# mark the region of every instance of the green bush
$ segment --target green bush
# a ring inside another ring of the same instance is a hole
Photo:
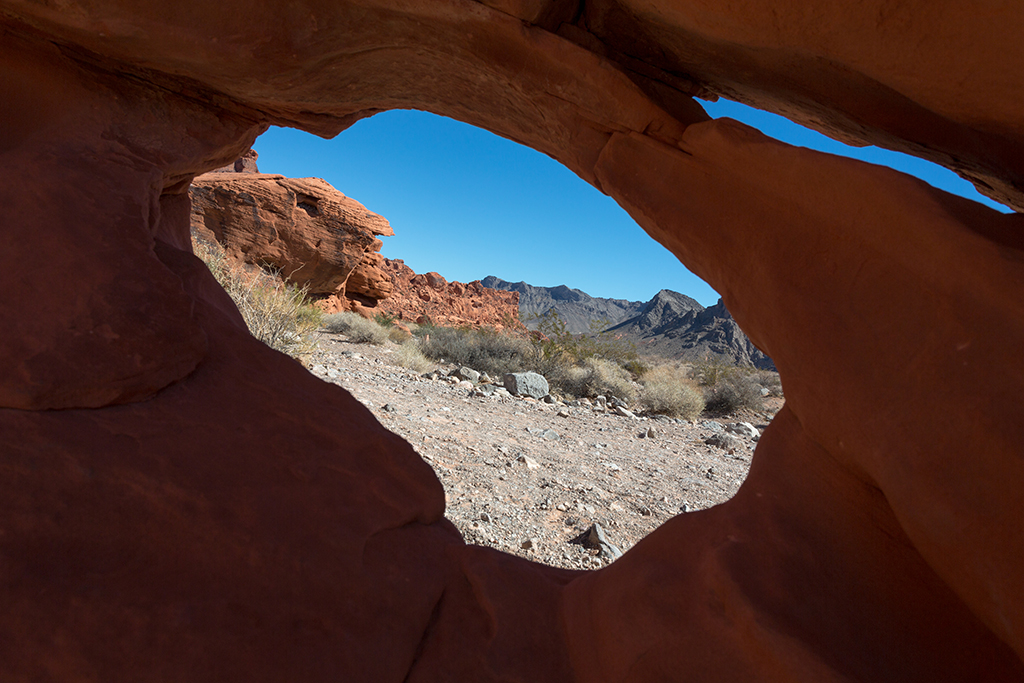
[[[388,339],[388,331],[373,320],[369,320],[353,312],[343,312],[323,316],[323,326],[327,331],[345,335],[353,342],[380,345],[384,344]]]
[[[478,371],[500,376],[505,373],[537,369],[537,354],[532,344],[526,339],[484,328],[480,329],[431,327],[421,325],[416,332],[419,337],[420,350],[427,357],[469,367]]]
[[[758,411],[763,409],[763,398],[761,394],[761,386],[753,375],[737,371],[729,374],[712,386],[704,387],[704,397],[707,411],[716,414],[732,414],[743,408]]]
[[[599,395],[614,396],[627,401],[632,401],[636,395],[630,373],[619,365],[605,358],[586,358],[580,365],[560,365],[550,367],[546,376],[550,384],[564,393],[572,396],[592,398]]]
[[[663,365],[651,369],[643,375],[640,396],[640,405],[647,412],[692,420],[699,416],[705,408],[705,400],[699,388],[687,375],[686,369]]]
[[[282,282],[279,278],[256,269],[249,270],[243,265],[228,259],[221,245],[193,238],[193,252],[203,261],[234,302],[252,335],[272,348],[305,362],[317,346],[317,336],[322,314],[308,299],[306,289]]]

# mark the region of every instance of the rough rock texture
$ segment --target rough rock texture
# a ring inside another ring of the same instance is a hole
[[[446,326],[484,326],[501,329],[511,324],[518,325],[519,293],[494,290],[484,287],[479,280],[468,283],[448,282],[438,273],[415,274],[401,259],[383,259],[383,271],[388,274],[393,288],[389,298],[380,302],[380,309],[403,320],[416,321],[428,320],[434,324]]]
[[[380,237],[394,234],[387,220],[339,192],[324,180],[316,178],[293,179],[278,175],[258,173],[246,167],[246,156],[234,163],[239,172],[220,172],[204,174],[193,181],[189,192],[192,202],[191,226],[195,235],[222,244],[229,258],[272,268],[296,285],[308,287],[310,294],[326,298],[325,308],[330,312],[362,306],[374,307],[377,300],[391,295],[391,282],[381,268]]]
[[[1016,3],[774,1],[596,2],[320,2],[45,3],[5,0],[0,5],[0,193],[6,240],[0,259],[0,520],[0,659],[7,680],[602,681],[1001,681],[1024,680],[1024,458],[1013,425],[1024,423],[1024,296],[1023,219],[1002,215],[889,170],[778,143],[734,121],[711,121],[687,93],[726,93],[852,139],[918,152],[975,179],[991,195],[1020,206],[1024,181],[1024,11]],[[196,175],[232,162],[272,123],[331,134],[378,110],[418,107],[479,125],[547,153],[616,199],[651,234],[714,287],[754,342],[777,362],[788,401],[758,442],[749,476],[731,502],[671,519],[606,569],[579,575],[465,544],[445,518],[442,489],[428,466],[349,395],[251,339],[214,279],[189,252],[188,183]]]

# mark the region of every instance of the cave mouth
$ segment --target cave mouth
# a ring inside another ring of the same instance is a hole
[[[724,425],[745,422],[762,432],[782,405],[770,398],[768,409],[747,410],[739,415],[704,415],[689,429],[655,422],[624,425],[611,421],[550,443],[528,438],[549,428],[566,430],[554,420],[547,428],[524,424],[518,411],[464,409],[461,422],[491,426],[483,442],[476,442],[450,410],[413,410],[398,400],[381,400],[364,383],[393,381],[395,373],[356,372],[363,382],[340,381],[329,352],[314,361],[323,379],[344,385],[390,429],[412,444],[445,486],[449,516],[467,541],[556,566],[595,568],[610,560],[590,539],[590,526],[600,524],[608,537],[627,549],[672,516],[707,509],[733,498],[747,475],[755,443],[724,431]],[[655,263],[634,271],[649,276],[661,269],[694,278],[674,257],[640,230],[633,219],[610,200],[551,159],[472,126],[422,112],[386,112],[362,121],[329,142],[295,130],[271,129],[254,144],[264,171],[322,177],[386,217],[398,216],[396,236],[386,238],[384,254],[451,276],[450,265],[468,281],[494,271],[532,283],[575,283],[560,269],[566,262],[565,254],[585,249],[586,258],[571,258],[574,264],[602,274],[620,271],[623,262]],[[343,335],[329,339],[332,348],[388,364],[388,356],[346,348]],[[316,197],[298,194],[295,205],[312,218],[320,214]],[[657,256],[624,257],[622,245],[639,243],[652,247]],[[421,428],[440,418],[452,433]],[[521,276],[513,269],[529,260],[534,276]],[[504,443],[510,424],[525,432]],[[413,388],[416,402],[437,391]],[[537,228],[523,237],[508,237],[529,224]],[[352,293],[371,312],[377,301]],[[374,158],[374,168],[352,162],[354,158]],[[406,247],[394,246],[406,232],[414,237]],[[553,288],[555,299],[571,290],[563,284]],[[532,199],[537,207],[532,214],[519,213]],[[493,476],[457,476],[475,469]],[[464,396],[438,396],[431,400],[457,400]],[[562,466],[573,457],[579,462],[571,469]],[[442,368],[444,374],[458,370],[458,364]],[[662,437],[644,440],[649,429]],[[466,259],[466,254],[483,254],[485,259]],[[629,280],[629,274],[617,273],[617,281]],[[598,203],[597,211],[584,207],[587,202]]]
[[[601,360],[600,370],[616,388],[594,389],[575,379],[572,392],[550,375],[555,403],[482,394],[502,384],[500,371],[491,370],[495,384],[456,387],[403,368],[406,347],[440,334],[419,328],[416,314],[395,317],[385,300],[359,299],[360,305],[395,332],[412,327],[412,339],[392,336],[379,347],[353,342],[363,334],[323,333],[322,348],[307,359],[315,375],[347,389],[389,429],[410,443],[446,488],[447,515],[468,542],[557,567],[591,570],[605,565],[672,517],[711,508],[732,498],[746,477],[757,438],[783,404],[778,376],[766,371],[717,389],[696,384],[706,378],[710,385],[732,372],[727,361],[709,361],[709,350],[742,336],[712,289],[706,305],[669,289],[688,287],[696,278],[609,199],[550,158],[477,128],[425,113],[419,126],[410,124],[411,113],[398,113],[393,124],[385,113],[357,124],[330,142],[288,130],[271,130],[253,144],[268,184],[281,185],[276,173],[285,170],[292,188],[305,176],[320,177],[392,222],[396,234],[382,239],[390,254],[412,263],[454,263],[474,281],[496,271],[518,280],[576,284],[565,268],[568,262],[604,287],[599,298],[563,285],[505,290],[522,298],[549,290],[551,304],[577,304],[563,313],[574,335],[619,325],[605,336],[607,353],[644,352],[643,358],[623,355],[622,363]],[[661,375],[660,391],[675,391],[686,374],[688,391],[747,401],[741,411],[674,417],[660,413],[672,399],[661,396],[659,407],[647,411],[645,365],[650,378]],[[648,313],[634,328],[650,332],[649,316],[657,315],[657,341],[664,345],[680,337],[702,340],[704,349],[658,353],[643,347],[653,341],[620,328]],[[332,202],[294,189],[298,220],[321,218],[331,225]],[[425,292],[444,299],[468,290],[465,285],[429,275],[417,290],[400,292],[417,303]],[[207,176],[195,205],[206,205],[204,197],[263,196],[266,192],[221,192]],[[446,376],[462,367],[448,352],[431,356],[432,370]],[[642,275],[649,290],[639,295],[617,294],[616,282],[639,288]],[[389,246],[404,233],[413,233],[410,250],[424,249],[424,255]],[[386,126],[401,128],[397,141],[381,149]],[[515,225],[538,224],[525,237],[510,237]],[[373,154],[375,168],[362,168],[351,160]],[[264,208],[244,200],[239,206],[246,217]],[[289,240],[288,228],[278,223],[276,245]],[[514,270],[532,256],[532,277]],[[726,432],[726,425],[747,422],[747,431]],[[591,539],[593,525],[601,527],[601,543]],[[222,224],[228,207],[213,207]],[[451,274],[444,265],[422,268]],[[303,204],[317,204],[316,214],[303,209]],[[481,166],[498,166],[485,178]],[[528,365],[508,371],[544,370]],[[482,254],[469,265],[465,254]],[[220,236],[238,229],[220,226]],[[452,260],[450,244],[461,245]],[[619,400],[627,415],[614,412]],[[575,370],[590,368],[581,358]],[[441,148],[450,156],[437,161]],[[705,312],[707,320],[691,330]]]

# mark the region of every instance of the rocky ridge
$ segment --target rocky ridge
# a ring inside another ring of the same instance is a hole
[[[481,283],[490,289],[519,292],[519,312],[528,328],[535,329],[538,323],[536,319],[552,310],[556,311],[566,326],[566,330],[574,334],[585,334],[591,332],[591,322],[606,320],[610,326],[630,318],[643,310],[645,303],[616,299],[593,297],[582,291],[562,285],[554,287],[540,287],[521,282],[509,282],[492,275],[484,278]]]
[[[566,325],[566,330],[575,334],[593,333],[593,324],[602,320],[607,322],[606,332],[634,342],[641,354],[687,361],[716,361],[773,370],[775,366],[771,359],[754,345],[734,320],[721,299],[713,306],[706,308],[691,297],[666,289],[662,290],[646,303],[593,297],[580,290],[566,287],[535,287],[524,282],[512,283],[493,276],[488,276],[480,282],[486,287],[499,290],[520,292],[519,311],[527,326],[536,329],[539,317],[553,310]]]
[[[754,345],[741,329],[720,299],[715,305],[705,308],[690,297],[668,290],[661,290],[637,316],[609,328],[606,332],[635,341],[640,352],[649,355],[689,361],[717,361],[775,371],[775,365],[768,356]]]
[[[416,322],[429,322],[436,325],[453,327],[466,326],[478,327],[485,326],[501,330],[509,326],[518,327],[519,296],[518,292],[505,292],[488,288],[479,281],[464,283],[454,281],[450,282],[436,272],[417,274],[400,259],[382,259],[382,271],[388,275],[392,287],[390,297],[380,302],[379,309],[402,320]]]

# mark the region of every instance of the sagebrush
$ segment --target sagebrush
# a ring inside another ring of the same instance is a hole
[[[518,372],[526,370],[538,370],[538,355],[534,346],[526,338],[498,332],[487,328],[475,329],[420,326],[417,332],[420,349],[425,356],[437,360],[467,366],[481,372],[499,376],[509,372]]]
[[[699,387],[688,375],[688,368],[663,365],[649,369],[641,378],[640,404],[643,410],[650,413],[661,414],[691,420],[697,418],[705,408],[705,399]]]
[[[317,331],[320,326],[321,312],[310,303],[306,289],[283,282],[280,278],[255,268],[248,268],[229,259],[220,245],[193,238],[193,251],[206,265],[234,302],[252,335],[272,348],[305,362],[317,346]]]
[[[590,357],[585,359],[579,365],[563,365],[550,368],[546,377],[551,385],[566,394],[582,398],[591,398],[601,395],[608,397],[614,396],[625,401],[632,401],[636,394],[631,375],[628,371],[619,365],[606,359]]]
[[[324,315],[322,319],[323,328],[329,332],[343,334],[355,343],[365,343],[377,345],[383,345],[389,338],[388,330],[375,321],[367,319],[354,312],[343,312]]]

